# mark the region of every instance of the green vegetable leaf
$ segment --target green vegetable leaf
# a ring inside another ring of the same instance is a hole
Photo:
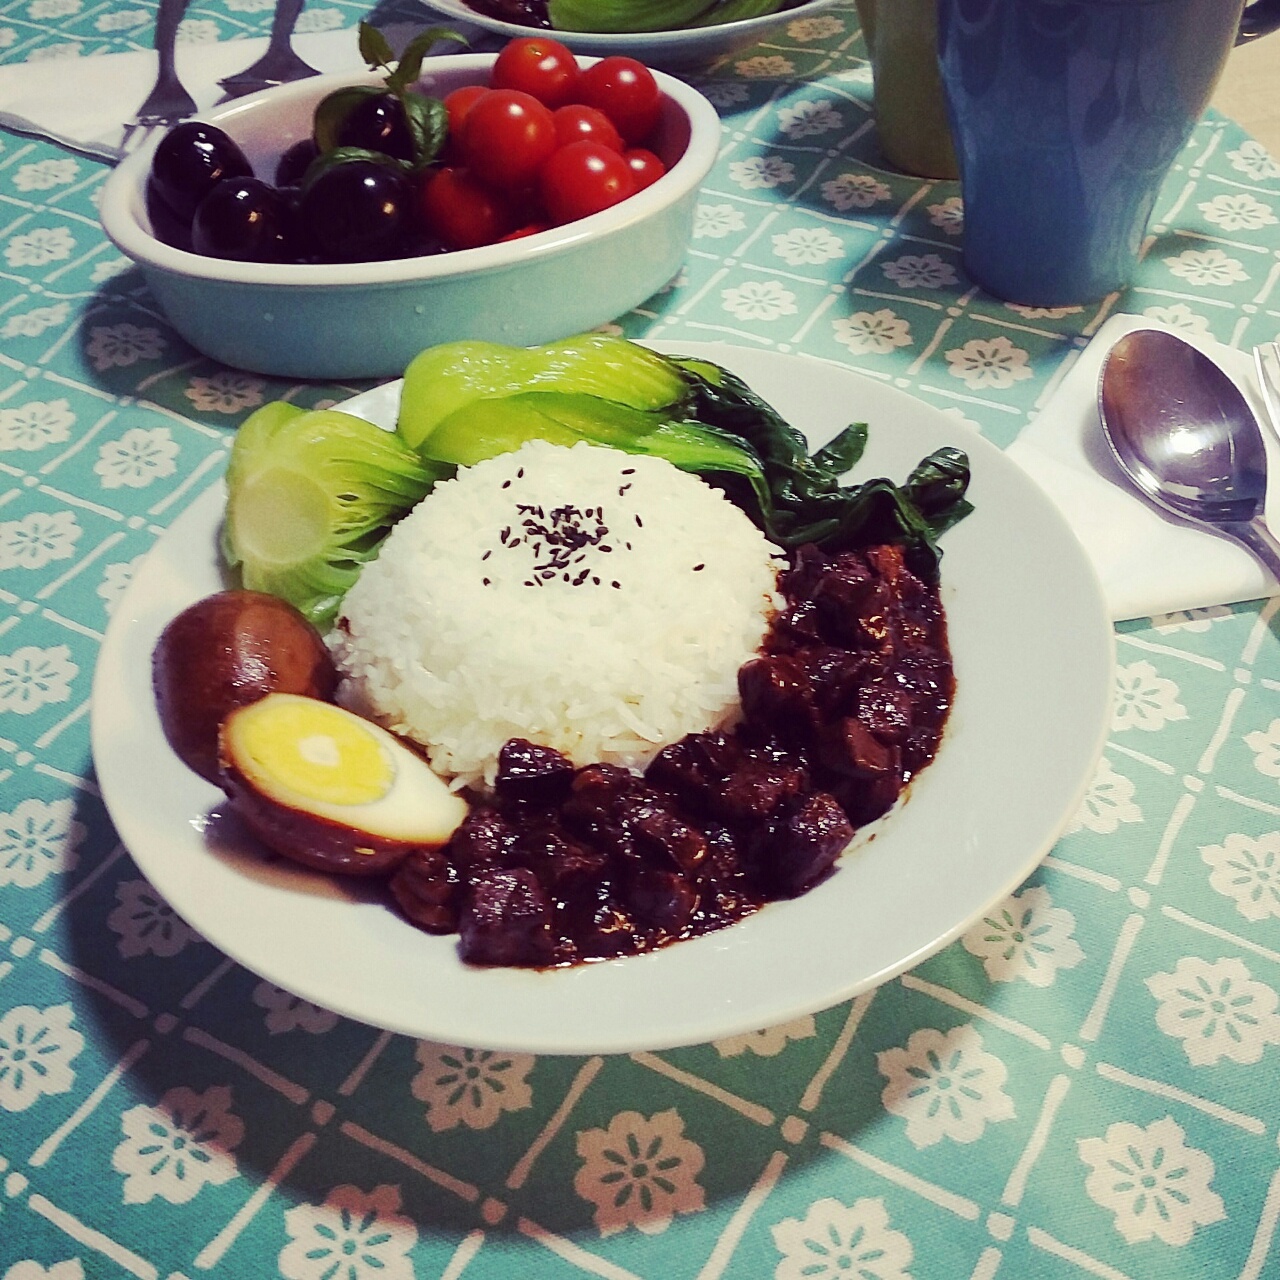
[[[339,147],[322,152],[308,166],[299,185],[305,191],[323,174],[333,168],[354,160],[365,160],[397,173],[406,173],[410,166],[382,152],[356,147]]]
[[[658,31],[683,27],[714,6],[714,0],[548,0],[548,17],[553,29],[572,31],[611,33]]]
[[[425,29],[414,36],[402,51],[395,70],[387,78],[387,85],[390,90],[400,93],[409,89],[419,78],[423,61],[433,46],[441,42],[449,42],[468,47],[469,43],[463,35],[449,28],[437,26]]]
[[[424,462],[394,434],[338,410],[303,411],[282,401],[263,406],[242,424],[232,449],[227,472],[228,498],[221,538],[225,561],[239,571],[243,587],[269,592],[290,602],[323,631],[331,624],[342,598],[395,522],[428,493],[436,481],[452,473],[452,468]]]
[[[419,171],[434,162],[447,137],[448,131],[448,113],[442,100],[413,92],[406,92],[401,100],[414,145],[415,157],[412,167],[413,171]]]
[[[321,153],[337,148],[340,129],[350,112],[364,100],[381,96],[385,90],[376,85],[353,85],[338,89],[328,95],[318,103],[313,114],[313,136]]]
[[[361,21],[358,26],[358,47],[361,57],[372,70],[388,67],[395,59],[395,54],[388,40],[380,29],[367,22]]]

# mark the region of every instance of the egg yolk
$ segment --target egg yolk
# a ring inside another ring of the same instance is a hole
[[[272,706],[269,714],[244,716],[239,731],[240,745],[264,774],[304,798],[340,805],[372,804],[389,794],[397,770],[389,752],[361,720],[329,704],[300,700]]]

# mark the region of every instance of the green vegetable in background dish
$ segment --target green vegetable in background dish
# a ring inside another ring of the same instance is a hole
[[[552,28],[557,30],[607,33],[646,32],[712,25],[771,14],[785,7],[784,0],[548,0],[547,11]]]
[[[227,474],[228,497],[221,546],[228,565],[239,569],[243,587],[284,598],[322,631],[332,622],[338,605],[393,523],[428,493],[435,481],[452,473],[452,468],[424,461],[398,437],[359,418],[334,410],[305,411],[285,402],[273,402],[258,410],[241,426],[232,449]]]

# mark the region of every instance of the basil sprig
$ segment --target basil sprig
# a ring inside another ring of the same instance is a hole
[[[359,26],[359,52],[371,70],[386,70],[383,85],[346,86],[328,95],[318,104],[313,117],[313,136],[321,153],[307,169],[302,185],[308,186],[334,165],[364,158],[407,174],[419,172],[434,162],[447,136],[448,116],[442,100],[415,90],[424,59],[435,44],[445,41],[466,46],[468,42],[460,33],[444,27],[430,27],[420,32],[408,43],[398,59],[382,31],[364,21]],[[338,146],[342,127],[351,112],[363,101],[389,94],[399,101],[413,144],[413,158],[407,162],[370,149]]]

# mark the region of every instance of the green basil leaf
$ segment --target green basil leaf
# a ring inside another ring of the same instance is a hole
[[[338,137],[343,123],[352,110],[361,102],[369,98],[381,96],[386,90],[377,85],[358,85],[341,88],[326,96],[316,107],[313,118],[313,136],[321,152],[330,151],[338,145]]]
[[[356,147],[339,147],[322,153],[311,162],[303,176],[300,186],[304,192],[310,189],[318,178],[333,168],[355,160],[367,160],[400,174],[410,172],[410,166],[382,152]]]
[[[448,113],[441,99],[407,91],[402,97],[401,101],[413,141],[415,159],[412,166],[415,171],[423,169],[434,161],[445,141],[448,130]]]
[[[381,30],[369,23],[361,21],[358,28],[358,44],[360,55],[372,70],[387,66],[395,60],[395,54],[389,42]]]
[[[388,87],[395,92],[400,92],[415,84],[420,75],[423,60],[434,45],[443,41],[452,42],[466,47],[470,44],[462,34],[449,28],[437,26],[425,29],[411,39],[402,52],[395,70],[387,78]]]

